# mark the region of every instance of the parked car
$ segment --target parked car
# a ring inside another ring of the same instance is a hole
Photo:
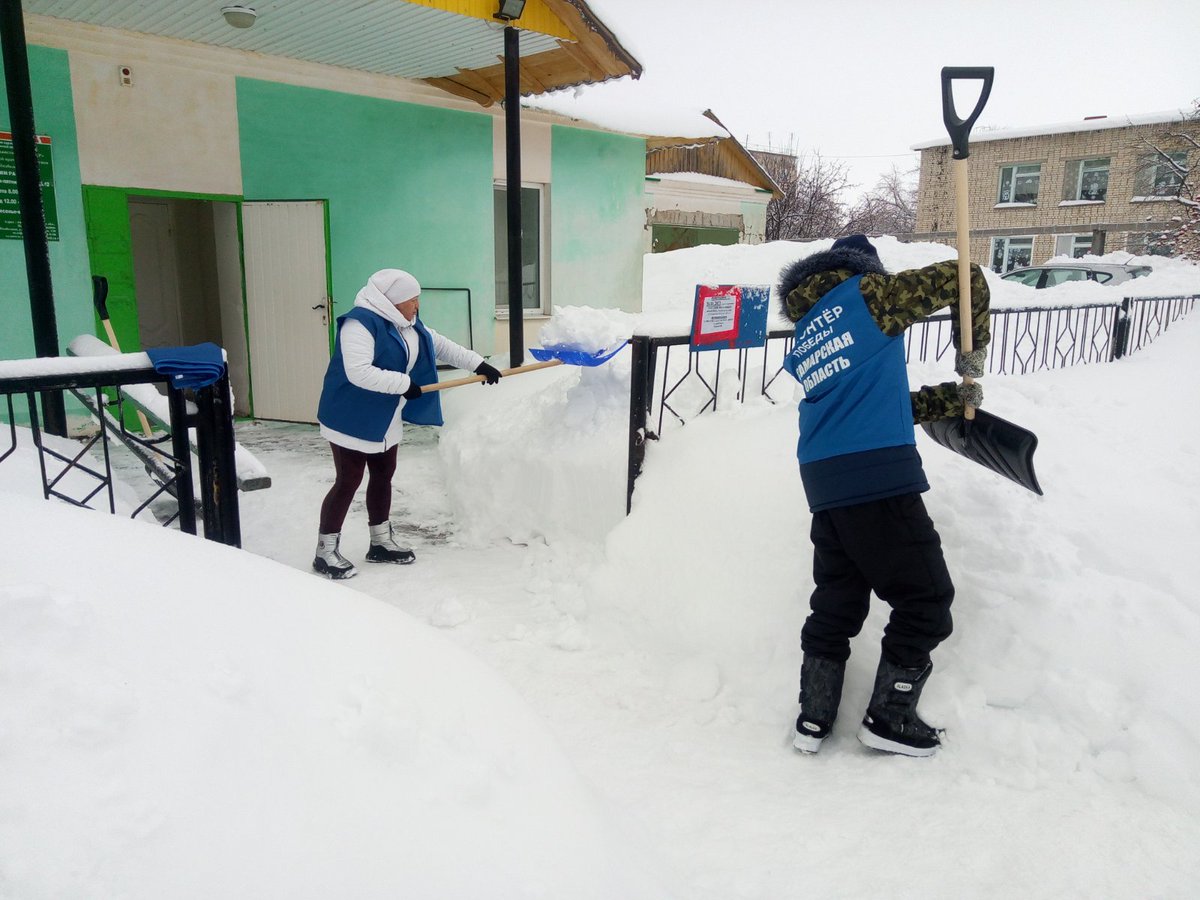
[[[1090,263],[1058,263],[1039,266],[1015,268],[1001,277],[1005,280],[1037,288],[1045,288],[1072,281],[1091,281],[1103,284],[1118,284],[1150,274],[1152,270],[1151,266]]]

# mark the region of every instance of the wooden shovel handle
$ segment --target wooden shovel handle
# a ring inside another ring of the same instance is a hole
[[[958,264],[960,347],[962,353],[969,353],[973,348],[973,325],[971,305],[969,228],[968,161],[964,158],[952,160],[955,185]],[[965,405],[964,418],[972,421],[975,416],[975,406]],[[974,384],[974,379],[969,376],[963,376],[963,384]]]
[[[486,377],[482,375],[472,375],[472,376],[429,385],[422,385],[422,393],[427,393],[479,382],[485,381]],[[528,364],[513,368],[501,370],[501,375],[506,377],[511,375],[515,375],[555,366],[562,365],[564,361],[557,359]]]
[[[116,351],[120,352],[119,344],[110,319],[104,316],[101,320],[111,347]],[[145,413],[138,409],[137,412],[139,423],[145,437],[149,438],[153,436],[153,432]]]

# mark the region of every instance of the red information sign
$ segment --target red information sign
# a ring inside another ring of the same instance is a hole
[[[727,347],[736,345],[741,323],[742,292],[740,286],[730,285],[713,286],[707,285],[697,285],[691,339],[692,346],[697,349],[718,344]]]

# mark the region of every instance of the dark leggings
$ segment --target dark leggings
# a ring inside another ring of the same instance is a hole
[[[397,445],[377,454],[369,454],[331,444],[336,474],[335,481],[322,503],[320,518],[320,532],[324,534],[339,533],[356,491],[361,483],[365,467],[369,474],[366,496],[369,525],[377,525],[388,521],[391,507],[391,481],[396,467]]]

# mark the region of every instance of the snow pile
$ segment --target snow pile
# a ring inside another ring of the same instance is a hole
[[[462,526],[458,537],[473,542],[501,537],[521,542],[567,538],[598,539],[622,518],[627,462],[629,352],[597,368],[571,371],[546,380],[513,379],[495,393],[454,392],[453,404],[464,412],[449,415],[441,446],[453,508]],[[768,328],[789,329],[773,290],[781,269],[800,258],[831,248],[832,239],[809,242],[774,242],[757,245],[705,246],[645,256],[643,313],[639,315],[580,306],[558,307],[539,335],[543,344],[576,347],[591,352],[613,346],[635,333],[670,337],[690,333],[696,284],[772,284],[773,295]],[[1200,267],[1181,261],[1150,257],[1153,274],[1116,288],[1093,283],[1073,283],[1042,291],[1004,281],[986,270],[995,308],[1115,302],[1128,295],[1200,293]],[[872,239],[888,271],[916,268],[955,257],[954,248],[929,242],[903,243],[888,235]],[[719,407],[728,408],[737,384],[735,355],[725,354],[722,360]],[[675,397],[680,409],[700,408],[708,397],[697,378],[683,383]],[[948,371],[937,371],[922,383],[935,383],[954,377]],[[1125,262],[1129,254],[1112,254],[1098,260]],[[716,354],[706,354],[703,365],[714,365]],[[747,379],[756,384],[762,377],[756,370]]]
[[[439,445],[460,540],[473,543],[499,538],[520,542],[563,539],[598,540],[625,515],[627,426],[629,413],[629,351],[625,349],[600,367],[566,366],[504,380],[504,391],[458,391],[453,398],[444,398],[447,422]],[[582,346],[604,346],[603,340],[591,343],[584,337]],[[572,329],[576,336],[589,333],[582,329]]]
[[[97,477],[63,461],[76,459],[83,449],[79,442],[40,432],[41,445],[61,458],[47,454],[40,461],[31,430],[18,426],[13,431],[12,453],[0,462],[0,493],[9,491],[41,496],[43,459],[46,470],[46,478],[58,495],[108,511],[109,499],[106,487],[95,493],[101,484]],[[124,517],[130,516],[141,503],[136,493],[118,478],[112,482],[112,504],[114,511]],[[81,462],[94,472],[103,474],[103,461],[86,455]],[[154,522],[152,514],[145,509],[138,516],[145,521]],[[6,441],[0,453],[10,449]]]
[[[539,338],[544,346],[577,349],[593,353],[611,349],[626,340],[633,331],[637,317],[619,310],[574,306],[554,307],[552,318],[539,331]]]
[[[1047,496],[1039,498],[917,435],[932,490],[925,495],[957,587],[954,633],[937,651],[921,711],[946,731],[944,749],[932,760],[897,759],[863,749],[853,737],[870,690],[887,609],[877,602],[850,659],[840,718],[818,758],[791,751],[802,628],[812,587],[808,513],[795,465],[795,404],[734,403],[650,442],[629,518],[623,517],[629,350],[596,370],[564,366],[446,393],[442,442],[411,428],[401,449],[393,516],[419,556],[413,567],[368,566],[348,585],[330,585],[254,559],[256,553],[308,570],[320,502],[333,476],[326,446],[311,427],[244,422],[238,432],[269,465],[279,488],[242,497],[244,554],[96,515],[14,503],[0,533],[21,564],[0,575],[0,892],[12,896],[74,896],[659,896],[625,848],[610,842],[593,796],[570,775],[574,768],[679,896],[707,900],[793,896],[975,897],[1190,896],[1200,876],[1200,698],[1192,688],[1200,626],[1199,420],[1179,410],[1199,390],[1200,311],[1193,311],[1142,351],[1115,363],[985,379],[986,408],[1039,434],[1036,466]],[[688,319],[695,282],[769,282],[800,246],[701,249],[647,258],[647,288],[683,292],[663,313]],[[944,251],[879,241],[885,264],[895,269]],[[342,544],[357,563],[366,549],[365,511],[356,503]],[[466,654],[501,672],[537,714],[536,718]],[[912,366],[913,383],[944,380],[944,368]],[[440,640],[385,603],[442,629]],[[547,727],[565,749],[570,769],[544,737]]]
[[[114,517],[5,494],[0,538],[12,558],[26,561],[18,574],[10,565],[0,583],[0,888],[5,897],[589,897],[662,896],[647,881],[536,716],[494,673],[420,624],[383,603],[247,553]]]
[[[644,270],[643,317],[638,331],[651,334],[688,333],[696,284],[777,284],[780,270],[796,260],[831,248],[832,239],[807,242],[780,242],[722,247],[704,246],[645,256]],[[1127,253],[1113,253],[1102,256],[1084,258],[1083,262],[1148,265],[1154,269],[1150,275],[1120,285],[1108,286],[1091,282],[1073,282],[1042,290],[1006,281],[985,267],[993,308],[1076,305],[1119,302],[1124,296],[1174,296],[1200,293],[1200,266],[1182,260],[1153,256],[1131,256]],[[896,272],[957,258],[953,246],[927,242],[903,243],[890,236],[871,238],[887,271]],[[778,311],[778,296],[773,294],[771,328],[789,327]]]

